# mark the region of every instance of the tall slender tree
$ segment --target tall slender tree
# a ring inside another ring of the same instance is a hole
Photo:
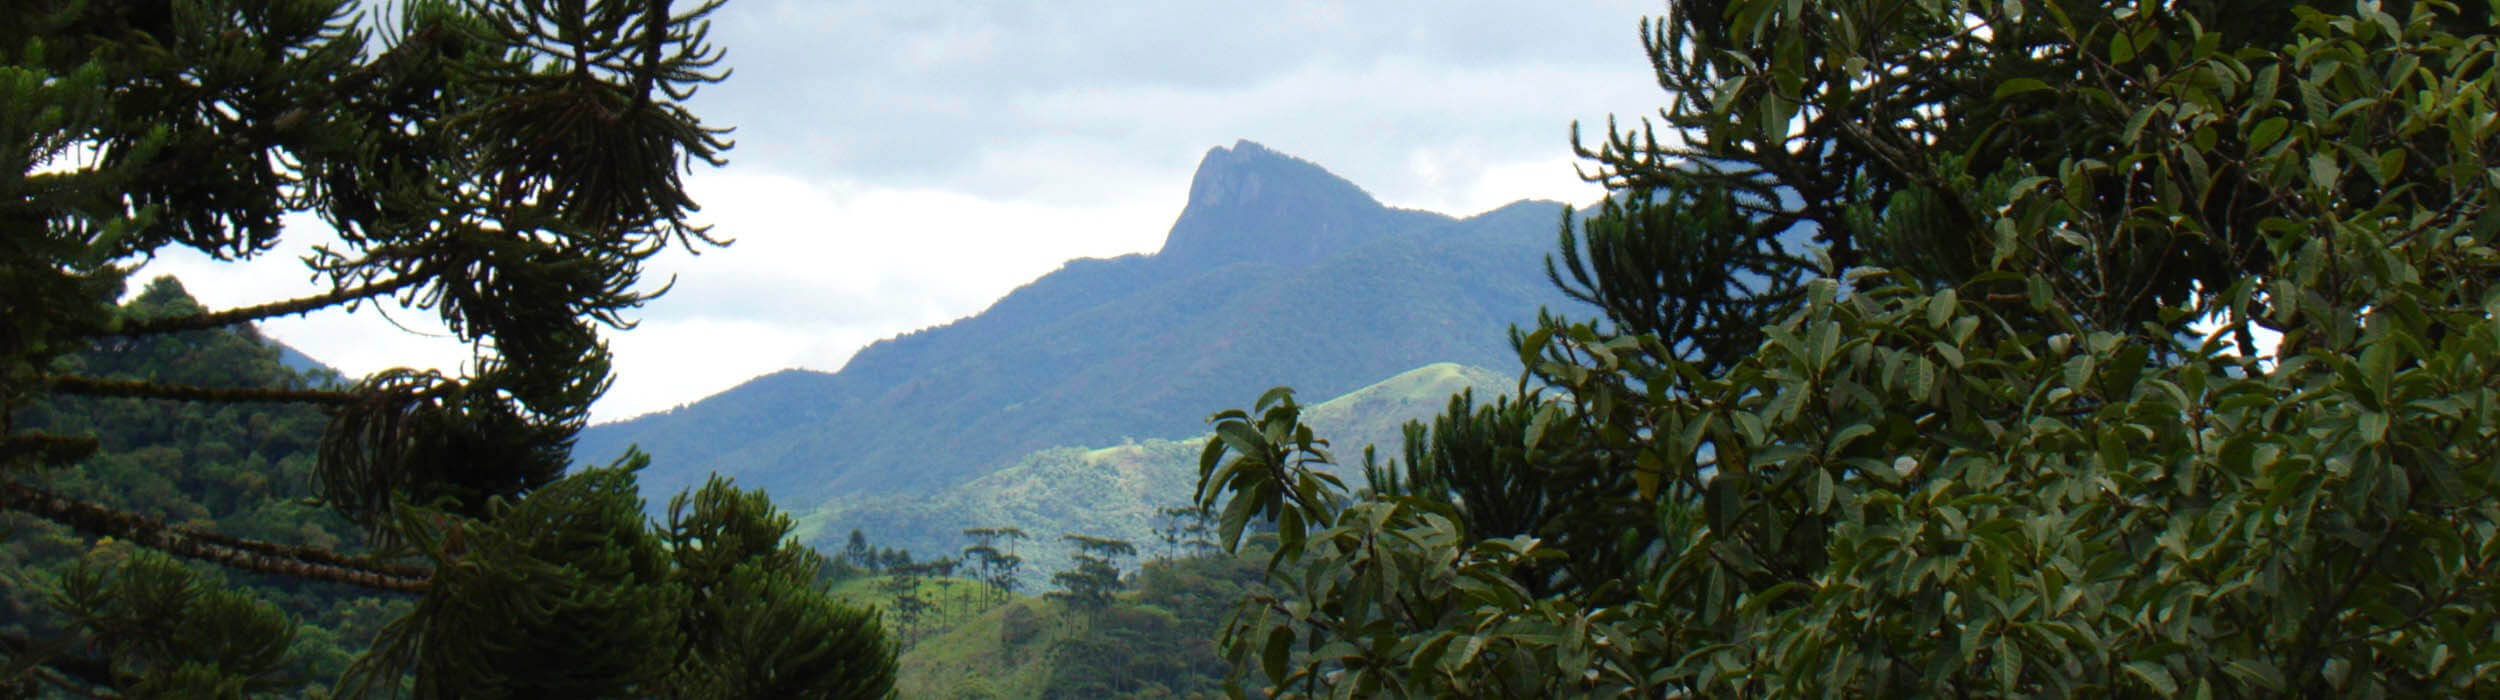
[[[1072,609],[1089,619],[1108,606],[1123,586],[1119,558],[1136,555],[1137,551],[1133,543],[1125,540],[1067,533],[1063,538],[1077,547],[1078,551],[1072,558],[1076,565],[1073,569],[1053,574],[1052,582],[1063,590],[1050,594],[1067,602]]]

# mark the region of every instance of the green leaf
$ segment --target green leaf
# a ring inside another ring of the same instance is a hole
[[[1647,501],[1655,497],[1664,466],[1654,450],[1645,449],[1638,452],[1635,459],[1635,472],[1634,476],[1641,500]]]
[[[2366,389],[2380,405],[2388,405],[2390,398],[2390,388],[2398,353],[2392,343],[2378,342],[2372,344],[2361,352],[2358,367]]]
[[[2357,426],[2362,438],[2369,444],[2384,444],[2389,425],[2389,418],[2387,414],[2377,411],[2364,411],[2358,416]]]
[[[1262,667],[1269,679],[1271,686],[1283,686],[1286,668],[1293,646],[1293,634],[1290,625],[1281,625],[1271,629],[1265,642],[1262,657]]]
[[[2141,133],[2151,119],[2160,109],[2161,105],[2146,105],[2132,114],[2125,124],[2120,134],[2121,143],[2134,144],[2141,138]]]
[[[1940,291],[1934,296],[1930,298],[1926,306],[1926,319],[1931,327],[1942,330],[1958,311],[1958,293],[1954,290],[1949,288]]]
[[[2225,672],[2242,681],[2254,683],[2258,686],[2268,690],[2279,691],[2285,690],[2287,686],[2279,670],[2271,664],[2262,659],[2233,659],[2225,662],[2224,668]]]
[[[1237,551],[1241,536],[1251,516],[1257,512],[1262,502],[1268,499],[1261,498],[1262,490],[1256,487],[1235,493],[1227,505],[1219,523],[1219,533],[1227,551]]]
[[[1290,404],[1293,391],[1290,387],[1282,386],[1275,386],[1264,392],[1257,402],[1254,410],[1264,412],[1272,405],[1285,404]]]
[[[2261,154],[2276,143],[2288,129],[2289,121],[2282,117],[2272,117],[2260,122],[2252,129],[2248,138],[2247,152],[2252,155]]]
[[[2004,82],[1999,85],[1994,94],[1994,99],[2002,99],[2032,92],[2051,89],[2046,82],[2032,78],[2015,78]]]
[[[1275,460],[1275,448],[1265,435],[1255,429],[1247,423],[1238,421],[1229,421],[1216,425],[1217,438],[1225,442],[1243,459],[1248,459],[1263,464],[1272,464]]]
[[[2133,661],[2122,666],[2129,674],[2136,677],[2163,695],[2175,695],[2178,691],[2177,683],[2171,673],[2159,663],[2147,661]]]
[[[1850,443],[1869,434],[1873,434],[1876,430],[1874,426],[1863,423],[1857,423],[1844,428],[1833,435],[1827,443],[1825,456],[1835,456]]]
[[[1830,369],[1837,354],[1840,342],[1838,323],[1827,320],[1818,324],[1813,333],[1814,370],[1821,371]]]
[[[2313,186],[2323,190],[2332,190],[2340,177],[2340,170],[2332,156],[2325,153],[2313,153],[2308,160],[2308,176]]]
[[[1965,361],[1964,356],[1960,349],[1943,341],[1933,341],[1931,346],[1940,358],[1945,360],[1947,366],[1957,370],[1961,369]]]
[[[1553,333],[1552,328],[1541,326],[1523,338],[1518,348],[1518,356],[1523,366],[1535,366],[1544,349],[1552,339]]]
[[[1559,406],[1548,404],[1538,408],[1526,429],[1524,437],[1524,446],[1532,451],[1541,444],[1542,438],[1562,412]]]

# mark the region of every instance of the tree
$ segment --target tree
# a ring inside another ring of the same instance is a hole
[[[961,531],[967,536],[973,538],[974,544],[966,546],[960,553],[961,560],[971,564],[978,570],[973,575],[984,584],[978,591],[980,606],[985,609],[998,603],[1005,591],[993,583],[1004,555],[995,546],[1000,535],[996,528],[968,528]]]
[[[138,398],[51,396],[16,411],[11,419],[18,430],[98,436],[100,448],[74,468],[49,475],[46,487],[59,495],[242,538],[289,541],[352,555],[367,553],[356,527],[324,509],[306,504],[314,450],[326,418],[316,407],[241,403],[201,404]],[[0,644],[21,648],[63,637],[82,616],[96,623],[84,626],[130,640],[210,639],[227,626],[204,614],[191,623],[159,615],[87,614],[134,603],[105,585],[79,587],[106,596],[70,595],[67,610],[42,581],[114,580],[147,554],[120,540],[84,538],[54,523],[12,513],[0,516],[0,617]],[[145,567],[141,577],[161,593],[187,591],[266,602],[297,625],[278,665],[246,682],[249,692],[308,693],[324,689],[303,685],[336,679],[384,622],[406,612],[407,601],[363,589],[240,572],[199,571],[170,564]],[[184,383],[224,388],[301,388],[330,382],[324,377],[302,377],[281,363],[278,349],[243,328],[152,336],[102,344],[62,357],[59,364],[90,376],[112,379],[170,378]],[[123,306],[126,314],[151,317],[198,312],[200,308],[174,279],[159,277]],[[184,657],[133,652],[136,667],[182,666]],[[140,597],[171,602],[199,597],[185,593]],[[160,650],[202,649],[204,644],[176,643]],[[182,630],[193,623],[206,629],[198,634]],[[115,646],[100,636],[99,649]]]
[[[1150,528],[1167,548],[1163,560],[1174,560],[1183,557],[1185,549],[1191,556],[1216,547],[1208,537],[1211,533],[1214,514],[1204,507],[1190,506],[1170,506],[1159,508],[1153,516]]]
[[[1051,581],[1063,589],[1050,595],[1065,600],[1073,608],[1089,616],[1098,613],[1109,605],[1123,585],[1117,559],[1136,554],[1136,546],[1125,540],[1067,533],[1063,538],[1076,546],[1079,552],[1071,557],[1076,563],[1075,568],[1054,574]]]
[[[1527,395],[1478,409],[1458,402],[1356,498],[1313,466],[1334,460],[1285,390],[1219,415],[1202,463],[1201,503],[1221,508],[1228,547],[1253,518],[1280,524],[1267,584],[1227,625],[1226,654],[1291,694],[1511,696],[1550,695],[2469,695],[2500,680],[2498,431],[2489,424],[2499,361],[2497,141],[2489,114],[2500,87],[2487,11],[2434,2],[2323,8],[2283,2],[2141,4],[1692,1],[1643,29],[1662,84],[1675,95],[1657,130],[1613,131],[1587,155],[1615,194],[1577,234],[1566,223],[1553,277],[1603,314],[1586,321],[1548,316],[1516,336]],[[2285,334],[2274,353],[2260,357],[2258,327]]]
[[[878,565],[876,551],[867,541],[861,531],[855,528],[850,534],[845,548],[844,555],[853,565],[866,569],[875,569]]]
[[[626,326],[623,314],[658,293],[639,289],[641,262],[664,247],[718,244],[694,224],[678,168],[698,160],[718,165],[728,142],[683,106],[697,88],[724,77],[704,19],[719,2],[440,0],[400,3],[394,21],[362,26],[346,0],[210,0],[193,4],[35,2],[0,27],[0,140],[0,257],[0,418],[51,397],[123,397],[208,404],[271,403],[321,406],[329,415],[311,482],[322,503],[362,528],[380,550],[366,556],[170,523],[56,491],[52,479],[99,450],[98,436],[26,430],[0,419],[0,507],[173,555],[276,575],[354,585],[416,597],[414,612],[390,626],[383,648],[359,663],[365,690],[391,691],[408,672],[419,695],[471,697],[513,692],[703,696],[880,694],[892,682],[891,649],[864,615],[826,602],[805,552],[783,543],[788,523],[758,496],[717,484],[694,494],[690,519],[652,533],[632,487],[639,454],[566,477],[571,442],[610,375],[597,325]],[[5,645],[10,685],[40,681],[76,693],[178,687],[223,696],[258,687],[268,670],[267,611],[164,577],[165,560],[145,556],[64,584],[63,601],[86,622],[80,636],[41,645]],[[339,387],[251,387],[202,383],[175,373],[123,379],[62,363],[81,348],[219,329],[324,308],[388,303],[435,314],[476,352],[465,376],[394,369]],[[132,263],[179,245],[222,260],[248,260],[276,249],[283,215],[317,215],[340,239],[306,260],[325,292],[243,308],[156,313],[116,306]],[[131,644],[119,610],[140,610],[157,625],[221,619],[188,647],[249,652],[173,661]]]

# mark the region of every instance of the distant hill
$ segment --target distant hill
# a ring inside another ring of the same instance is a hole
[[[338,374],[335,369],[281,342],[271,339],[266,342],[277,348],[278,354],[277,360],[281,365],[302,375],[310,376],[323,372]]]
[[[824,551],[836,551],[854,527],[880,547],[899,546],[924,557],[953,556],[964,544],[961,529],[1016,527],[1033,536],[1023,549],[1033,581],[1046,581],[1049,573],[1064,568],[1069,553],[1059,537],[1068,533],[1128,539],[1150,554],[1163,554],[1151,530],[1154,513],[1162,507],[1186,505],[1194,492],[1200,453],[1208,436],[1203,434],[1181,440],[1149,439],[1101,447],[1065,446],[1036,451],[993,473],[927,494],[854,494],[838,496],[814,512],[801,511],[799,537]],[[1454,394],[1472,389],[1482,399],[1511,392],[1517,375],[1446,363],[1419,368],[1305,409],[1304,418],[1322,438],[1329,439],[1348,485],[1359,487],[1362,446],[1376,445],[1383,460],[1399,455],[1404,422],[1438,415]],[[1240,400],[1244,409],[1256,396]]]
[[[767,375],[686,407],[586,430],[576,446],[580,462],[605,462],[635,443],[655,457],[642,482],[655,493],[669,493],[717,472],[766,489],[793,511],[837,499],[940,489],[982,477],[1037,449],[1194,435],[1211,411],[1245,405],[1270,385],[1290,385],[1315,398],[1343,394],[1410,368],[1441,361],[1484,367],[1515,366],[1503,329],[1567,301],[1543,279],[1542,256],[1553,247],[1563,205],[1523,201],[1465,219],[1383,206],[1358,187],[1310,163],[1246,141],[1209,152],[1194,177],[1189,200],[1158,254],[1075,260],[1009,294],[979,315],[871,344],[836,373],[794,370]]]

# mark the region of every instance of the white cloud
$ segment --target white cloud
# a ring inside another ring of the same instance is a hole
[[[403,309],[388,300],[365,304],[353,314],[340,307],[261,322],[264,333],[354,377],[393,367],[433,368],[455,373],[472,355],[467,345],[454,338],[432,311]],[[136,270],[130,292],[135,293],[145,281],[161,274],[180,278],[188,292],[211,310],[253,305],[328,292],[326,283],[316,281],[301,260],[318,245],[336,243],[335,235],[315,218],[299,215],[286,218],[282,247],[245,262],[221,262],[187,248],[169,247]]]
[[[732,167],[691,173],[687,181],[707,220],[738,244],[692,256],[675,248],[648,263],[648,286],[676,279],[674,291],[637,311],[641,327],[609,334],[620,378],[593,416],[608,421],[696,400],[756,375],[793,366],[834,370],[864,343],[968,315],[1071,258],[1154,251],[1184,203],[1190,174],[1206,150],[1244,137],[1330,168],[1390,204],[1465,216],[1528,197],[1587,204],[1601,193],[1575,177],[1566,131],[1575,119],[1601,130],[1609,113],[1636,120],[1662,103],[1634,33],[1639,16],[1662,11],[1654,1],[1604,0],[1579,3],[1435,2],[1122,3],[1071,10],[1014,2],[907,3],[820,0],[741,0],[725,6],[712,34],[737,72],[728,83],[706,88],[691,106],[710,123],[738,127]],[[456,370],[469,351],[455,340],[402,331],[369,307],[356,315],[327,312],[265,324],[268,333],[354,375],[400,365]],[[286,252],[240,266],[171,251],[141,274],[176,273],[204,303],[220,308],[320,292],[293,257],[325,236],[314,224]],[[442,334],[430,312],[393,310],[389,317],[420,331]]]

